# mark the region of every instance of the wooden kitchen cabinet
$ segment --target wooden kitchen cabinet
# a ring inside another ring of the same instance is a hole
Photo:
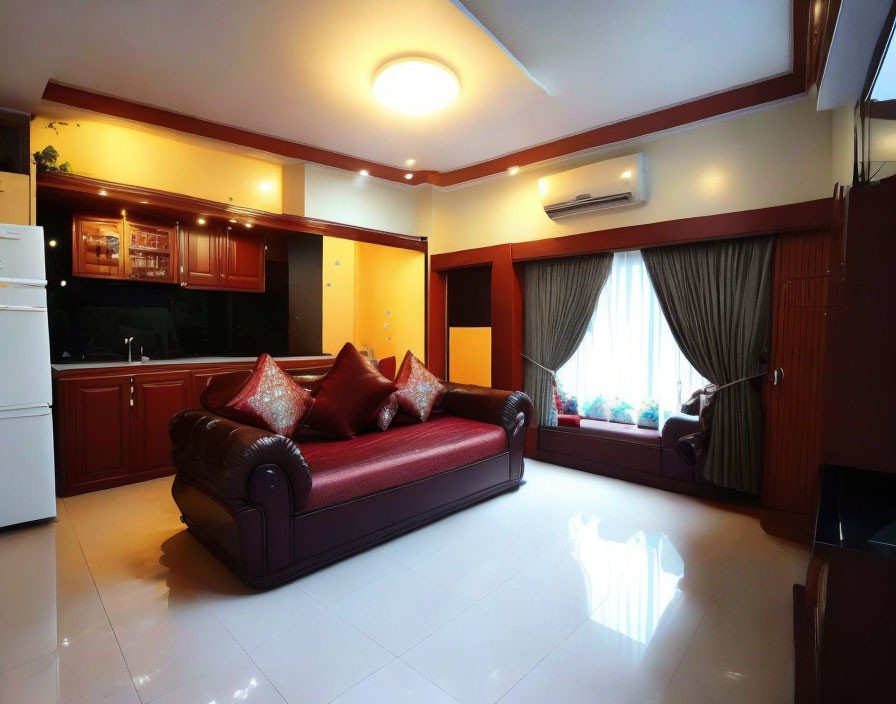
[[[66,364],[63,370],[54,369],[54,406],[57,494],[68,496],[174,474],[168,428],[169,419],[180,410],[200,407],[199,397],[211,377],[221,373],[252,370],[255,361],[244,360],[192,363],[191,362],[84,368]],[[283,369],[300,369],[323,374],[333,362],[331,356],[278,360]]]
[[[122,219],[94,216],[76,215],[73,220],[72,272],[74,275],[98,278],[125,278],[124,252],[124,224]]]
[[[182,286],[196,288],[264,292],[265,257],[263,237],[256,233],[248,231],[243,232],[229,227],[193,226],[183,229],[183,251],[181,280]]]
[[[168,427],[168,421],[176,412],[192,406],[191,379],[189,372],[144,374],[133,377],[133,459],[130,473],[139,477],[149,477],[173,472]]]
[[[263,238],[249,231],[241,231],[228,227],[223,240],[224,288],[232,290],[239,290],[263,292],[265,288],[265,255]]]
[[[115,479],[129,474],[131,462],[131,445],[130,438],[131,424],[129,380],[127,376],[106,376],[71,380],[59,385],[56,398],[57,448],[57,484],[60,494],[65,495],[115,485]],[[60,463],[67,468],[63,476],[58,473]],[[64,417],[64,424],[59,423]]]
[[[125,242],[126,246],[125,265],[126,278],[165,283],[175,283],[177,279],[177,231],[175,226],[163,226],[127,220],[125,224]]]

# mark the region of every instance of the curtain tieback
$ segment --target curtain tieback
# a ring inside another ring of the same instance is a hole
[[[556,371],[548,368],[533,359],[522,353],[520,353],[523,358],[529,361],[534,364],[538,367],[546,371],[552,375],[556,377]]]
[[[720,386],[710,385],[706,388],[708,389],[713,386],[715,386],[714,392],[713,390],[712,393],[716,393],[721,390],[741,383],[765,376],[769,372],[764,372],[744,377],[727,383]]]

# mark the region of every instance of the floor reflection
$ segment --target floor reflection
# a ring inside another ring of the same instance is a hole
[[[607,594],[591,616],[591,620],[630,639],[643,647],[634,649],[636,660],[641,658],[661,625],[662,617],[679,593],[679,580],[684,576],[684,561],[666,536],[627,529],[606,521],[595,515],[580,514],[569,521],[569,534],[574,544],[573,555],[578,563],[590,597],[600,594]]]

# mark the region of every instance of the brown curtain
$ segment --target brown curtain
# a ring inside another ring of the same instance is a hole
[[[647,249],[642,251],[648,272],[666,318],[684,355],[701,374],[718,386],[763,373],[767,370],[770,314],[771,268],[773,241],[771,236]],[[703,476],[715,485],[755,494],[759,493],[763,442],[763,416],[759,393],[751,381],[743,381],[718,391],[713,400],[711,430],[702,463]]]
[[[525,358],[524,389],[533,401],[538,425],[557,425],[557,415],[553,400],[554,372],[567,362],[580,345],[594,311],[601,290],[608,279],[612,263],[612,253],[543,260],[527,263],[524,270],[524,335],[523,354]]]

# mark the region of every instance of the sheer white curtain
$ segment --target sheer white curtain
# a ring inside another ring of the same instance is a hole
[[[628,412],[632,421],[637,421],[639,412],[652,401],[658,406],[659,426],[697,389],[707,384],[681,353],[673,337],[652,287],[640,251],[615,253],[609,280],[601,293],[589,327],[579,349],[557,373],[558,385],[564,393],[577,396],[580,415],[593,415],[585,412],[594,409],[593,401],[599,398],[606,402],[606,408],[632,408]]]

